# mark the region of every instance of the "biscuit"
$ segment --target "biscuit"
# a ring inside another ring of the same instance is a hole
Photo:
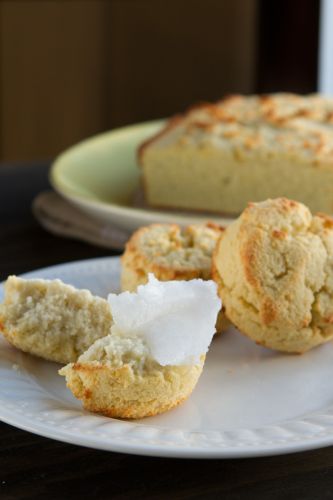
[[[154,224],[141,228],[134,233],[126,245],[125,251],[121,258],[121,290],[135,292],[138,286],[147,282],[149,273],[153,273],[159,281],[178,280],[187,280],[199,278],[206,280],[211,279],[212,254],[224,228],[212,223],[191,225],[183,229],[178,224]],[[216,327],[218,332],[225,330],[229,325],[222,311],[218,315]]]
[[[226,229],[217,246],[213,258],[213,277],[218,285],[219,293],[225,307],[227,317],[236,325],[239,330],[261,345],[281,351],[301,353],[330,340],[333,336],[333,219],[321,213],[312,216],[308,208],[300,203],[283,198],[257,203],[250,203],[239,218]]]
[[[204,355],[199,364],[192,365],[162,366],[149,356],[149,352],[142,338],[126,338],[112,334],[97,341],[74,363],[69,364],[60,370],[59,374],[66,377],[67,385],[77,399],[81,400],[85,409],[111,417],[133,419],[156,415],[177,406],[191,394],[201,374],[204,362]]]
[[[45,359],[62,363],[68,363],[74,361],[96,340],[109,334],[112,323],[112,317],[110,307],[106,300],[92,295],[88,290],[78,290],[57,280],[52,281],[35,279],[27,280],[12,276],[6,280],[4,302],[0,306],[0,330],[6,339],[17,348]]]
[[[154,224],[141,228],[134,233],[126,245],[125,251],[121,259],[121,290],[135,291],[138,285],[146,283],[150,272],[158,279],[162,281],[176,280],[187,280],[201,278],[206,280],[211,279],[211,257],[216,244],[224,228],[212,223],[199,225],[191,225],[183,229],[178,224]]]

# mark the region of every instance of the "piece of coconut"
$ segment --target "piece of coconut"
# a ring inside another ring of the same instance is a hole
[[[145,339],[153,358],[162,366],[169,365],[194,364],[198,362],[201,355],[206,353],[214,335],[216,318],[221,306],[221,302],[217,295],[217,288],[215,282],[198,279],[187,281],[174,281],[162,282],[157,280],[153,274],[149,274],[148,284],[139,286],[136,293],[124,292],[118,295],[112,293],[107,297],[111,307],[114,324],[110,332],[128,337],[139,336]]]

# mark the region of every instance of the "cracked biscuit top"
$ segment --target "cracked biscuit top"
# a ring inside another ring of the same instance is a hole
[[[213,104],[204,104],[192,108],[183,115],[171,119],[163,131],[142,145],[140,155],[144,154],[146,148],[150,146],[157,147],[165,147],[171,145],[182,147],[192,146],[200,148],[209,147],[220,148],[233,155],[259,155],[264,158],[270,158],[283,155],[296,158],[316,164],[333,164],[333,99],[314,94],[306,96],[286,93],[277,93],[272,95],[246,96],[236,95],[230,96]]]
[[[122,258],[122,274],[121,281],[123,290],[135,290],[139,284],[145,283],[150,272],[163,281],[177,279],[191,279],[198,278],[211,279],[211,259],[216,243],[222,232],[223,228],[213,223],[205,223],[207,224],[189,225],[185,229],[176,224],[154,224],[141,228],[134,233],[128,242]]]
[[[219,292],[225,306],[227,316],[241,331],[262,345],[283,351],[303,352],[333,337],[333,219],[320,213],[313,216],[303,204],[283,198],[257,203],[250,203],[239,218],[226,229],[217,247],[213,260],[213,275],[219,286]]]

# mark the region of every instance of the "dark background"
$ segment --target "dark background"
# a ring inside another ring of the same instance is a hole
[[[318,41],[319,0],[35,0],[1,0],[0,5],[0,161],[6,162],[50,159],[70,145],[86,137],[114,127],[171,115],[198,101],[216,100],[228,93],[252,93],[277,91],[312,92],[316,90]]]
[[[0,280],[12,273],[17,274],[57,263],[111,254],[108,250],[90,246],[82,242],[58,238],[43,230],[31,214],[31,203],[36,194],[47,187],[48,162],[34,163],[34,159],[51,159],[63,149],[83,138],[113,127],[171,115],[198,101],[219,99],[225,93],[246,93],[280,91],[311,92],[316,91],[317,71],[319,0],[56,0],[0,0]],[[88,449],[43,438],[0,423],[0,500],[89,498],[126,499],[224,499],[228,500],[267,499],[333,499],[333,447],[292,455],[235,460],[182,460],[131,456]]]

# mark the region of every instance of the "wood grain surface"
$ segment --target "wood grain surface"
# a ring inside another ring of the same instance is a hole
[[[282,456],[235,460],[186,460],[133,456],[94,450],[66,444],[37,436],[4,424],[0,423],[0,500],[93,498],[98,499],[217,499],[236,500],[249,499],[320,500],[333,498],[333,447],[302,453]],[[47,165],[25,165],[24,168],[13,166],[0,168],[0,276],[2,280],[10,273],[19,273],[41,267],[71,260],[108,255],[107,251],[80,242],[53,237],[40,228],[34,220],[30,210],[31,202],[36,193],[47,186]]]

